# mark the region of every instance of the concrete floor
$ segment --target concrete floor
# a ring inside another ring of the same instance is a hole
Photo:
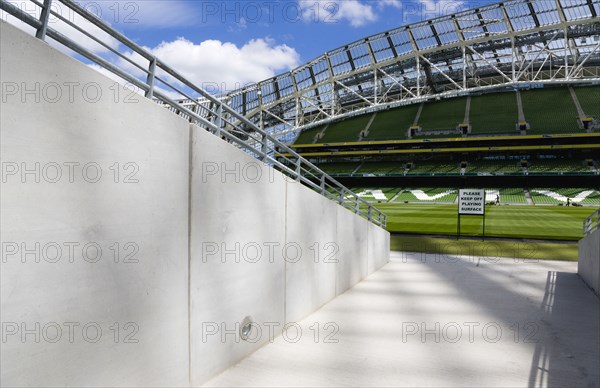
[[[600,321],[599,300],[576,275],[577,264],[570,262],[526,262],[509,259],[460,258],[393,252],[390,263],[301,322],[302,336],[296,340],[298,328],[290,328],[287,335],[279,337],[235,366],[208,382],[206,386],[369,386],[546,387],[600,387]]]

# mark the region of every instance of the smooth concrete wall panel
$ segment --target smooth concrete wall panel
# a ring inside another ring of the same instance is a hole
[[[338,295],[343,293],[367,276],[368,246],[368,221],[358,216],[343,207],[337,207],[337,240],[339,247],[336,286],[336,292]]]
[[[368,223],[368,265],[367,267],[368,275],[378,270],[389,262],[390,252],[390,233],[378,226],[372,223]]]
[[[349,288],[389,260],[389,234],[356,215],[278,173],[237,148],[122,87],[93,70],[1,21],[0,69],[3,92],[0,121],[2,163],[1,218],[2,261],[0,265],[2,332],[0,383],[4,386],[196,386],[231,366],[281,333],[284,323],[299,320]],[[254,320],[249,342],[240,340],[239,326],[247,315]]]
[[[285,255],[286,269],[286,322],[297,322],[319,308],[324,304],[336,296],[336,271],[339,252],[339,246],[337,242],[337,211],[338,205],[310,189],[293,181],[289,181],[287,185],[287,196],[286,251]]]
[[[596,294],[600,296],[600,228],[590,235],[579,241],[579,252],[578,273],[589,287],[593,289]]]
[[[193,158],[191,224],[191,345],[192,385],[198,385],[236,363],[269,341],[269,325],[280,331],[284,322],[285,276],[282,252],[285,240],[285,213],[286,181],[282,175],[241,151],[202,129],[194,127],[192,152]],[[247,316],[251,316],[257,328],[252,334],[253,342],[241,341],[236,329]]]
[[[113,97],[117,90],[122,98],[131,93],[93,70],[5,23],[0,21],[0,77],[3,84],[17,87],[14,93],[3,94],[0,127],[3,180],[1,188],[1,306],[3,342],[1,348],[2,366],[0,376],[2,386],[182,386],[188,384],[188,349],[187,302],[188,288],[187,217],[189,125],[183,120],[142,98],[132,104]],[[78,83],[70,100],[65,83]],[[87,92],[82,93],[82,85],[89,85]],[[24,88],[35,91],[25,95]],[[34,172],[23,174],[25,168]]]

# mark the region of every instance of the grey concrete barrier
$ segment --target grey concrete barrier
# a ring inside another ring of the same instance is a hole
[[[389,233],[254,159],[237,148],[137,94],[131,87],[123,86],[5,22],[0,22],[0,75],[3,87],[0,120],[2,167],[1,198],[1,308],[2,331],[0,380],[3,386],[197,386],[269,342],[287,324],[302,319],[389,261]]]
[[[578,272],[580,276],[589,287],[595,291],[596,295],[600,296],[600,229],[597,230],[580,240],[578,244],[579,251]]]

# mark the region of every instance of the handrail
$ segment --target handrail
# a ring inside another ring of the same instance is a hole
[[[150,53],[97,17],[71,0],[43,0],[43,4],[36,0],[30,0],[42,10],[38,19],[28,14],[6,0],[0,0],[0,9],[36,29],[36,37],[42,40],[50,38],[144,91],[145,97],[165,104],[175,113],[204,129],[229,142],[235,144],[244,151],[295,180],[307,186],[379,226],[386,227],[387,219],[386,215],[290,148],[241,114],[190,81]],[[140,80],[125,69],[105,59],[53,28],[49,24],[50,15],[54,17],[105,48],[145,74],[145,81]],[[52,1],[63,4],[85,20],[121,43],[125,48],[138,55],[148,63],[146,67],[133,60],[122,50],[116,49],[89,32],[83,27],[64,17],[52,9]],[[169,92],[174,92],[181,96],[185,103],[168,96]],[[196,93],[204,98],[202,104],[190,93]],[[182,85],[192,91],[188,93],[175,85]]]
[[[583,226],[583,236],[586,237],[591,234],[595,231],[600,228],[600,209],[599,209],[591,215],[584,221]]]

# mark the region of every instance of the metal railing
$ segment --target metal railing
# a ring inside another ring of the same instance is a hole
[[[35,17],[6,0],[0,0],[0,9],[32,27],[36,30],[36,38],[43,40],[49,38],[105,69],[144,92],[146,98],[168,105],[171,110],[202,128],[237,146],[249,154],[295,180],[313,189],[344,207],[382,227],[386,227],[386,215],[290,148],[228,106],[172,69],[152,54],[110,26],[95,15],[70,0],[44,0],[42,4],[36,0],[29,0],[39,8],[40,17]],[[121,63],[107,60],[50,25],[50,18],[66,25],[77,33],[118,57]],[[57,4],[63,5],[71,11],[72,20],[52,8]],[[106,33],[105,37],[119,42],[118,48],[101,38]],[[144,81],[131,74],[131,68],[143,74]],[[203,104],[196,102],[199,96],[203,99]],[[121,44],[129,51],[119,50]],[[90,33],[90,27],[100,29]],[[182,97],[173,98],[173,93]]]
[[[583,236],[586,237],[591,234],[595,231],[600,227],[600,209],[599,209],[591,215],[584,221],[583,226]]]

